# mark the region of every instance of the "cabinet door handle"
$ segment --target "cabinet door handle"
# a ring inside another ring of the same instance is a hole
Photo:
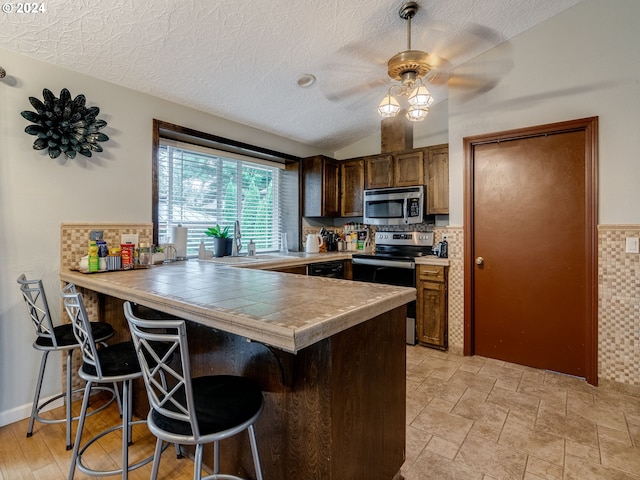
[[[480,266],[482,266],[484,263],[484,258],[480,256],[475,259],[475,263]]]

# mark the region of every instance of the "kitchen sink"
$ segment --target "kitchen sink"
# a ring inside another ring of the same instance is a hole
[[[308,254],[304,252],[293,252],[283,253],[273,252],[275,253],[258,254],[254,256],[248,256],[244,255],[236,256],[215,257],[201,261],[231,265],[238,264],[255,263],[266,262],[274,260],[281,260],[289,258],[305,258],[311,256],[316,256],[319,254]]]
[[[201,261],[225,264],[232,264],[251,263],[259,261],[258,257],[236,256],[237,257],[231,256],[224,257],[214,257],[209,259],[203,260],[198,260]]]

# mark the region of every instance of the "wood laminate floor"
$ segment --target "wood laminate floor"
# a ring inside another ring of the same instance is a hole
[[[405,480],[640,480],[640,398],[588,385],[579,379],[480,357],[464,357],[416,346],[407,348],[407,459],[402,469]],[[26,439],[27,419],[0,429],[0,480],[55,480],[67,478],[71,453],[65,450],[63,425],[48,425],[37,423],[32,437]],[[193,478],[193,462],[189,459],[176,459],[175,450],[168,449],[162,457],[160,479],[185,480]],[[120,433],[105,438],[87,459],[91,465],[112,468],[120,461]],[[116,407],[112,406],[87,420],[88,436],[120,421]],[[136,459],[152,454],[155,439],[142,424],[134,429]],[[149,479],[150,464],[130,473],[130,480]],[[75,478],[79,480],[92,478],[77,471]]]

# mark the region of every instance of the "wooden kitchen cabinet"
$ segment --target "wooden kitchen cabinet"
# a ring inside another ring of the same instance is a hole
[[[307,275],[307,264],[303,265],[299,265],[283,267],[270,268],[266,270],[294,274],[303,275]]]
[[[302,216],[309,217],[336,217],[340,216],[339,166],[339,161],[323,156],[320,155],[312,157],[306,158],[302,160],[302,189],[303,209]]]
[[[340,161],[340,181],[341,217],[354,217],[363,215],[363,201],[364,179],[364,161],[360,159]]]
[[[449,168],[448,145],[445,144],[426,148],[426,164],[427,178],[425,183],[427,184],[427,214],[449,214]]]
[[[393,186],[398,187],[419,185],[424,183],[425,174],[424,161],[424,156],[423,151],[413,151],[394,155],[393,164]]]
[[[381,155],[375,156],[365,157],[364,166],[366,175],[365,188],[369,189],[380,188],[384,188],[393,186],[393,155]]]
[[[448,326],[447,297],[447,266],[417,265],[417,291],[416,314],[417,339],[419,344],[445,351],[448,347]]]
[[[366,177],[365,188],[370,189],[375,188],[398,187],[420,185],[425,183],[425,169],[424,154],[423,150],[414,150],[407,152],[399,153],[391,155],[384,155],[365,157],[365,167]]]

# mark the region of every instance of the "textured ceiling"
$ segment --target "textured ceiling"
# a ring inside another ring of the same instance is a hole
[[[44,14],[1,13],[0,47],[147,93],[332,152],[379,131],[381,121],[375,110],[387,89],[386,61],[407,46],[406,22],[397,16],[402,0],[244,0],[171,0],[100,2],[89,0],[46,0]],[[420,8],[412,22],[412,48],[426,51],[447,60],[446,67],[455,67],[582,0],[419,0]],[[508,59],[504,65],[496,66],[490,82],[450,77],[449,81],[468,81],[470,89],[490,88],[509,67]],[[430,88],[437,103],[448,96],[443,76]],[[297,78],[306,72],[316,75],[317,83],[306,90],[297,86]]]

